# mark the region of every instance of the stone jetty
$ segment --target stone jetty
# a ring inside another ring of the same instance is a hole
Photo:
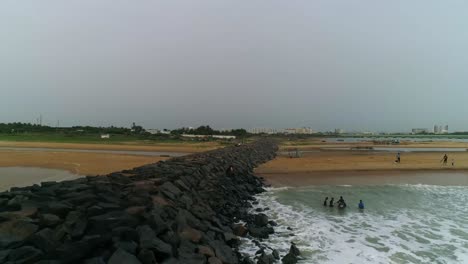
[[[263,183],[261,179],[253,175],[253,168],[273,158],[278,147],[270,140],[261,140],[254,143],[231,147],[185,156],[103,176],[90,176],[71,181],[57,182],[47,182],[23,188],[12,188],[7,192],[0,193],[0,263],[73,263],[148,264],[152,263],[181,264],[221,264],[254,263],[250,258],[241,256],[238,252],[239,236],[251,235],[260,239],[266,237],[274,231],[265,214],[250,215],[248,212],[253,195],[263,191]],[[262,256],[261,263],[268,262],[271,256]],[[248,224],[235,224],[241,221]]]

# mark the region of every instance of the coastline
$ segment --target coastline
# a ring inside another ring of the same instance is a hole
[[[369,171],[360,170],[315,172],[301,173],[291,173],[287,174],[279,173],[257,173],[257,175],[264,178],[267,183],[274,187],[300,187],[314,185],[376,185],[399,184],[419,184],[430,185],[453,186],[468,186],[468,170],[464,169],[458,170],[387,170]]]
[[[443,152],[415,152],[402,154],[402,162],[398,164],[394,162],[395,153],[377,152],[325,151],[327,152],[305,153],[299,158],[291,158],[283,156],[279,156],[275,159],[264,164],[255,170],[256,174],[264,178],[268,183],[275,187],[289,186],[320,185],[353,185],[404,184],[460,185],[468,185],[468,153],[462,152],[448,152],[449,162],[446,166],[439,163]],[[450,164],[452,157],[455,161],[454,167]]]
[[[141,144],[137,144],[133,142],[121,143],[123,144],[108,143],[104,142],[100,144],[84,143],[70,143],[48,142],[29,142],[7,141],[0,141],[0,148],[4,147],[17,148],[36,148],[59,149],[67,149],[74,150],[72,149],[89,150],[112,150],[131,151],[172,152],[195,153],[215,149],[221,146],[215,142],[197,143],[171,143]]]

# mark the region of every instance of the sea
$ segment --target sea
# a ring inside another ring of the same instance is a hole
[[[258,208],[264,209],[270,220],[278,223],[274,235],[262,241],[262,245],[270,249],[277,249],[283,257],[288,251],[293,241],[301,251],[303,256],[299,263],[336,263],[340,264],[389,263],[468,263],[468,186],[445,186],[414,184],[389,184],[364,186],[344,185],[324,185],[297,187],[270,188],[256,197],[259,203],[253,206],[252,213]],[[347,204],[347,208],[343,209],[323,207],[324,197],[334,197],[337,201],[342,195]],[[253,256],[258,249],[252,239],[245,238],[241,246],[241,252]],[[365,210],[358,209],[359,200],[364,200]]]

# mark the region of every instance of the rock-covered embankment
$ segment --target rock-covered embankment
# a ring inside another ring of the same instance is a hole
[[[103,176],[87,177],[65,182],[48,182],[24,188],[13,188],[8,192],[0,193],[0,263],[123,263],[127,264],[148,263],[220,264],[253,263],[250,259],[244,258],[237,252],[238,236],[245,236],[248,232],[258,238],[266,237],[273,231],[265,215],[252,216],[247,213],[253,195],[263,190],[261,180],[252,174],[254,167],[273,158],[278,147],[272,142],[263,140],[251,144],[221,149],[177,158]],[[225,173],[230,164],[233,168],[233,173]],[[242,219],[248,226],[234,223]]]

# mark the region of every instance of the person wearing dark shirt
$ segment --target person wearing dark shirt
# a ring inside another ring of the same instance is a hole
[[[328,202],[328,197],[326,197],[323,203],[323,206],[327,206]]]
[[[340,198],[337,203],[338,203],[338,207],[341,208],[345,208],[346,206],[346,204],[342,196],[340,196]]]
[[[334,199],[333,196],[329,202],[329,207],[334,207]]]

